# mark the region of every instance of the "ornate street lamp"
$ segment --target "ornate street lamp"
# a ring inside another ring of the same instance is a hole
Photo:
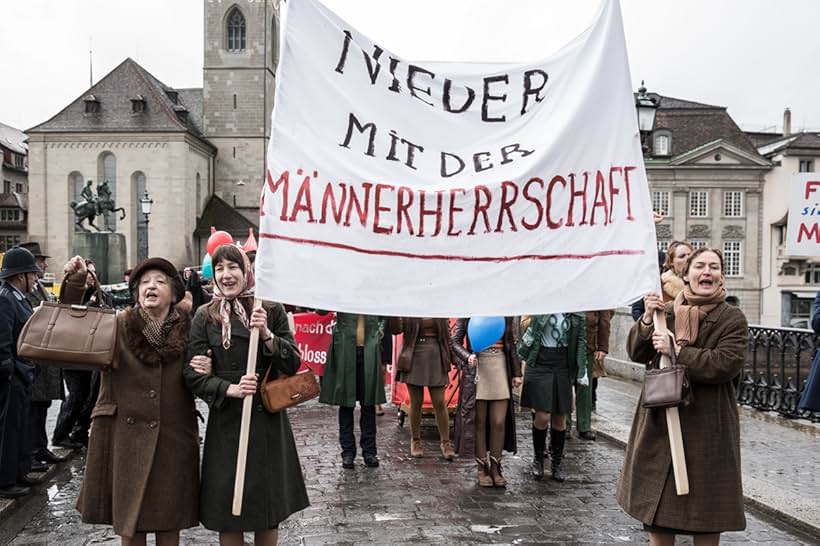
[[[638,115],[639,128],[641,136],[642,150],[645,155],[649,150],[648,136],[653,130],[657,108],[657,104],[656,100],[648,95],[644,82],[642,80],[636,99],[636,107]]]
[[[138,259],[140,261],[146,259],[148,256],[148,230],[149,218],[153,202],[146,189],[143,195],[139,200],[140,210],[144,217],[144,235],[138,242],[139,246]]]

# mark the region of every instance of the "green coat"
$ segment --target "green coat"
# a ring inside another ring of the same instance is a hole
[[[355,407],[356,397],[356,331],[358,315],[338,312],[332,334],[332,340],[322,381],[320,398],[320,402],[345,407]],[[384,318],[375,316],[365,316],[364,372],[364,389],[362,405],[372,405],[385,403],[384,380],[381,365],[381,342],[384,331]]]
[[[232,321],[232,347],[224,349],[221,338],[221,325],[211,321],[206,314],[213,303],[199,308],[193,320],[187,361],[194,355],[204,355],[209,348],[212,352],[212,374],[207,376],[196,373],[186,364],[184,371],[185,378],[193,393],[208,402],[209,412],[202,466],[200,505],[200,520],[206,528],[222,532],[255,531],[271,529],[292,514],[309,506],[300,463],[288,417],[286,412],[271,414],[264,410],[259,394],[254,395],[249,440],[242,514],[235,518],[231,513],[243,399],[225,397],[229,384],[238,383],[246,369],[250,332],[237,320]],[[261,382],[268,367],[272,367],[269,380],[283,374],[292,375],[299,369],[300,360],[284,309],[279,303],[268,306],[268,328],[274,333],[273,352],[268,352],[263,343],[259,342],[256,369]]]

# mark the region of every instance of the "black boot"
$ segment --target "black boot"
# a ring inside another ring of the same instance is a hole
[[[560,469],[561,462],[562,462],[567,431],[566,430],[560,431],[551,428],[550,435],[550,446],[551,464],[552,478],[556,481],[561,482],[566,481]]]
[[[547,429],[541,430],[533,426],[532,429],[534,456],[531,466],[531,473],[535,480],[540,481],[544,476],[544,455],[546,447],[546,443]]]

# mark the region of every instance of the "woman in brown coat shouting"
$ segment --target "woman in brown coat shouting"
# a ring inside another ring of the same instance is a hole
[[[117,315],[118,325],[114,362],[110,368],[101,372],[99,396],[92,413],[92,424],[85,473],[77,505],[84,522],[111,524],[126,546],[145,545],[147,532],[156,532],[156,543],[160,546],[179,544],[179,530],[198,525],[199,461],[198,434],[193,396],[187,388],[182,376],[190,328],[189,310],[178,306],[184,295],[184,288],[174,265],[161,258],[151,258],[143,261],[134,268],[128,284],[137,304]],[[82,258],[76,256],[66,266],[67,280],[64,284],[62,303],[79,303],[85,291],[86,265]],[[206,356],[197,365],[210,365]]]
[[[745,529],[741,477],[738,413],[733,379],[741,370],[745,360],[748,334],[747,322],[741,310],[725,303],[723,259],[719,250],[697,249],[689,259],[684,270],[685,289],[664,308],[660,295],[650,294],[645,299],[645,313],[629,332],[628,354],[633,361],[649,363],[659,354],[671,355],[675,350],[678,364],[685,365],[692,389],[693,403],[680,407],[679,411],[690,490],[689,495],[677,496],[672,466],[670,446],[664,409],[644,408],[639,404],[632,426],[617,494],[618,501],[627,513],[643,522],[653,545],[673,545],[676,534],[692,534],[696,545],[718,544],[721,532]],[[670,332],[674,332],[674,348],[669,337],[653,331],[652,318],[654,311],[665,311]]]

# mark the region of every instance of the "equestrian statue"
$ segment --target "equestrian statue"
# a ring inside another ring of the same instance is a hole
[[[81,192],[82,201],[77,202],[73,201],[69,204],[75,214],[75,225],[80,231],[87,232],[91,231],[83,226],[83,222],[87,221],[89,225],[99,232],[102,231],[94,222],[95,217],[110,212],[121,212],[119,220],[123,220],[126,216],[124,207],[116,207],[112,195],[109,185],[107,180],[97,185],[97,195],[95,196],[91,187],[93,183],[92,180],[88,180]]]

